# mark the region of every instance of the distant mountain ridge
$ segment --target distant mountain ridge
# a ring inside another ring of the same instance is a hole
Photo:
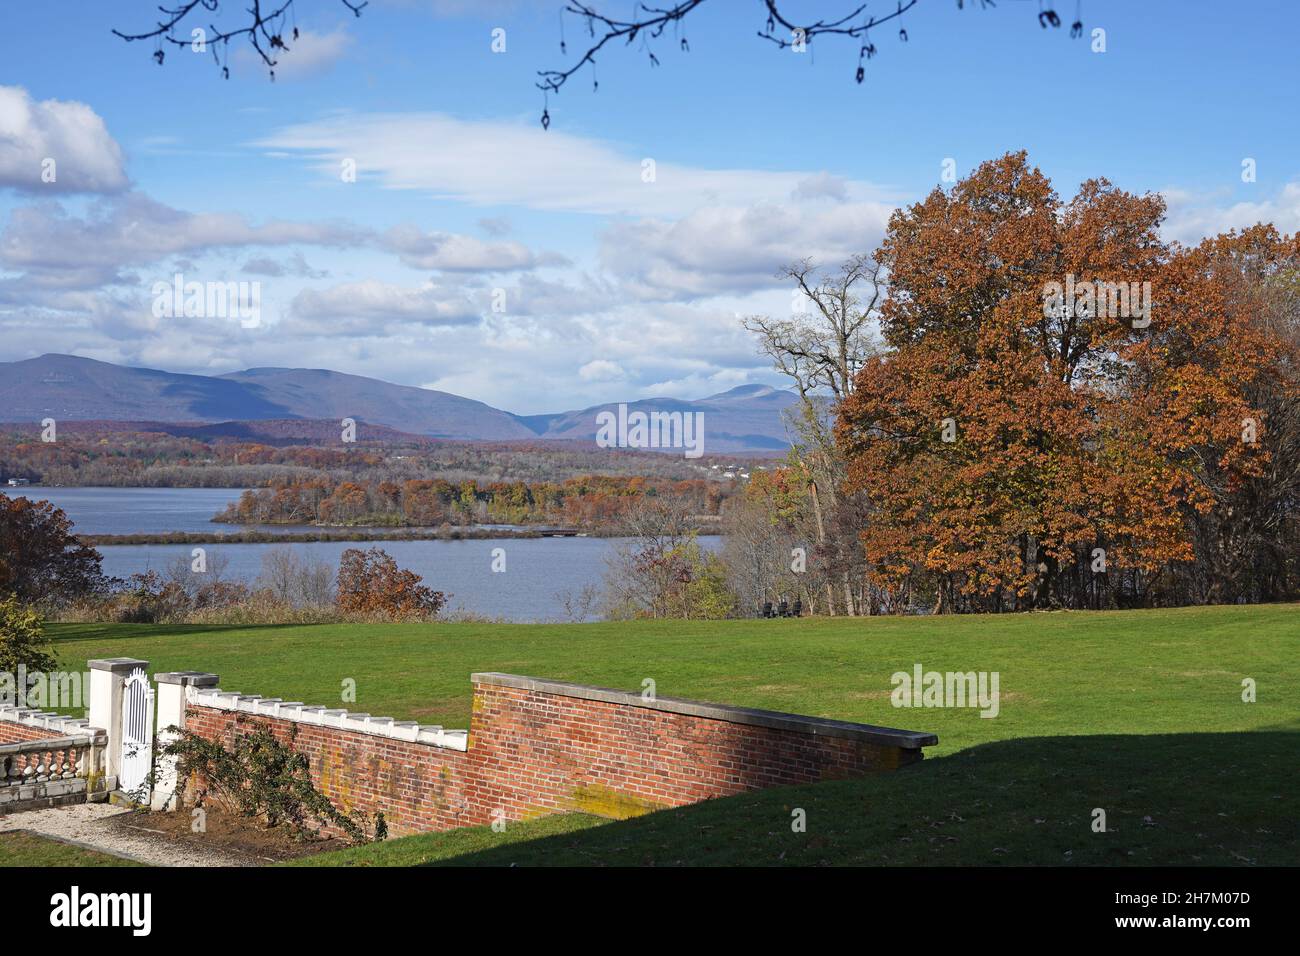
[[[626,405],[628,411],[704,413],[706,453],[776,452],[789,445],[783,412],[798,401],[791,393],[763,385],[745,385],[695,401],[667,397],[634,400],[551,414],[516,415],[475,400],[432,389],[398,385],[371,378],[322,369],[255,368],[213,377],[124,366],[53,352],[33,359],[0,363],[0,422],[96,420],[134,422],[188,423],[351,418],[412,434],[450,440],[494,442],[553,440],[596,442],[598,414]]]

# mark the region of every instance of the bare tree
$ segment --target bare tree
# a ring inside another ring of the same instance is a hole
[[[222,29],[209,20],[205,28],[194,26],[204,15],[217,15],[222,0],[177,0],[176,7],[159,6],[160,17],[151,28],[130,32],[114,29],[113,34],[128,42],[154,40],[153,58],[162,66],[167,47],[195,49],[198,29],[224,76],[229,78],[228,55],[230,39],[246,38],[273,77],[278,56],[300,37],[295,18],[295,0],[251,0],[236,25]],[[580,20],[588,39],[575,59],[567,68],[539,70],[536,86],[543,92],[545,102],[540,121],[545,129],[550,125],[549,94],[558,93],[573,76],[585,68],[593,72],[593,90],[599,87],[594,75],[597,55],[609,47],[638,45],[652,67],[661,65],[656,49],[671,28],[673,41],[681,52],[689,52],[689,43],[682,26],[686,18],[710,0],[681,0],[664,7],[635,2],[627,19],[606,15],[594,4],[571,0],[560,7],[560,54],[566,57],[569,52],[564,27],[565,14]],[[780,50],[808,51],[816,37],[835,38],[857,44],[856,83],[865,82],[867,62],[879,53],[875,41],[885,28],[897,30],[897,41],[907,43],[909,36],[901,21],[921,0],[896,0],[894,10],[877,15],[867,12],[868,3],[843,0],[836,13],[809,21],[786,13],[780,0],[753,0],[755,13],[763,20],[756,36]],[[1040,0],[1037,19],[1044,29],[1061,27],[1062,21],[1048,0]],[[369,0],[337,0],[359,18]],[[1073,39],[1083,35],[1083,24],[1078,14],[1068,30]],[[970,0],[970,6],[984,9],[997,6],[995,0]],[[958,10],[965,8],[967,0],[956,0]]]
[[[652,68],[661,65],[655,48],[671,27],[675,44],[683,53],[690,50],[682,25],[688,16],[704,5],[708,0],[685,0],[662,7],[637,2],[627,20],[601,13],[594,4],[572,1],[563,6],[560,35],[560,54],[567,55],[568,45],[564,32],[563,13],[580,19],[588,38],[578,58],[565,68],[539,71],[537,86],[544,94],[557,93],[577,73],[586,67],[593,72],[593,91],[599,87],[594,75],[597,54],[609,46],[638,44]],[[854,80],[861,85],[866,78],[866,62],[879,54],[871,32],[879,37],[884,27],[897,28],[897,41],[907,43],[908,32],[899,22],[920,0],[896,0],[895,10],[878,15],[867,13],[867,2],[844,2],[834,15],[809,21],[785,14],[779,0],[754,0],[754,11],[765,18],[756,35],[781,50],[791,49],[802,53],[810,49],[815,38],[823,36],[856,42],[858,51]],[[1048,0],[1040,0],[1038,22],[1044,29],[1060,27],[1062,22]],[[1071,38],[1080,38],[1085,30],[1079,14],[1069,28]],[[995,0],[971,0],[971,6],[983,9],[996,6]],[[543,109],[541,120],[543,127],[550,127],[549,107]],[[966,0],[955,0],[958,10],[965,8]]]
[[[807,528],[807,515],[804,511],[791,521],[774,515],[766,498],[742,495],[731,501],[725,513],[722,557],[727,569],[728,584],[743,614],[755,613],[767,601],[778,602],[783,599],[801,599],[811,613],[816,613],[820,600],[817,596],[826,584],[822,566],[816,563],[809,565],[806,559],[812,537]],[[803,567],[796,571],[796,556],[802,549]]]
[[[744,326],[759,337],[760,349],[773,360],[775,369],[791,379],[806,403],[828,390],[836,405],[852,392],[857,371],[876,348],[871,326],[878,318],[878,308],[885,295],[880,266],[867,255],[855,255],[842,264],[837,275],[821,276],[812,260],[806,258],[782,268],[776,278],[791,280],[815,310],[779,320],[765,316],[749,316]]]
[[[269,548],[262,556],[262,568],[257,584],[271,591],[277,601],[285,605],[314,608],[326,607],[333,603],[335,595],[334,569],[322,562],[312,561],[301,555],[291,546]]]
[[[294,583],[298,571],[299,563],[293,548],[286,546],[268,548],[262,555],[259,583],[271,591],[277,600],[284,604],[292,604],[294,597]]]
[[[725,591],[723,569],[717,559],[703,551],[698,544],[693,502],[685,496],[661,495],[641,497],[625,514],[622,527],[630,539],[618,544],[608,558],[605,579],[604,610],[608,619],[722,616],[731,610],[732,600],[720,601],[718,591]]]
[[[774,368],[792,380],[802,400],[791,423],[800,440],[795,445],[798,463],[808,481],[819,552],[822,559],[837,570],[845,613],[854,616],[862,602],[853,582],[862,578],[856,536],[846,531],[859,519],[853,502],[842,501],[839,490],[845,478],[845,465],[833,438],[833,420],[837,405],[852,393],[857,372],[878,347],[872,332],[885,294],[881,267],[868,256],[855,254],[842,264],[836,274],[822,275],[811,259],[804,259],[782,268],[777,277],[788,279],[812,308],[785,319],[750,315],[743,325],[758,337],[760,349],[773,360]],[[836,601],[828,578],[825,583],[828,613],[835,614]]]
[[[229,41],[242,37],[246,38],[274,78],[278,54],[291,50],[287,42],[297,41],[300,36],[295,17],[295,0],[271,1],[251,0],[251,6],[245,9],[246,19],[240,19],[240,25],[222,30],[209,20],[206,28],[194,25],[201,15],[219,13],[220,0],[182,0],[174,7],[158,6],[162,16],[153,27],[136,33],[127,33],[114,29],[112,33],[127,42],[155,40],[153,56],[158,65],[164,64],[166,47],[200,50],[210,45],[214,59],[225,77],[229,78]],[[369,0],[338,0],[358,18]]]
[[[555,597],[560,602],[562,612],[561,621],[565,623],[583,623],[590,619],[593,610],[600,596],[600,590],[596,585],[587,584],[575,590],[571,588],[556,592]]]

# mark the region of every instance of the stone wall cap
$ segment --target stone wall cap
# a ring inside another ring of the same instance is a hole
[[[0,754],[11,755],[26,752],[40,752],[44,750],[55,750],[74,747],[88,747],[94,742],[92,736],[87,733],[67,736],[9,743],[0,745]]]
[[[112,658],[90,660],[86,663],[91,670],[102,670],[117,673],[128,673],[137,668],[148,668],[149,661],[125,657]]]
[[[97,738],[106,734],[104,730],[89,726],[89,719],[67,717],[53,713],[48,713],[30,708],[19,708],[11,706],[0,706],[0,720],[48,730],[70,732],[77,734],[89,734]],[[53,738],[42,738],[48,740]]]
[[[212,673],[193,671],[177,671],[173,672],[161,672],[154,675],[155,682],[162,684],[175,684],[198,687],[217,687],[219,680],[218,675]]]
[[[346,709],[304,705],[298,702],[285,702],[278,699],[223,691],[218,688],[195,689],[191,699],[191,704],[233,712],[244,712],[302,724],[315,724],[345,731],[432,745],[445,749],[465,751],[468,745],[468,731],[446,731],[442,728],[423,726],[414,721],[398,721],[391,717],[350,712]]]
[[[495,672],[471,674],[471,682],[510,687],[560,696],[597,701],[808,734],[837,737],[914,750],[938,744],[936,734],[896,729],[845,721],[670,697],[643,698],[640,693]]]

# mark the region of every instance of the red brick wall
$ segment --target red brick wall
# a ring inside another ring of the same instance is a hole
[[[920,756],[920,751],[905,751],[842,738],[824,736],[496,685],[474,684],[475,703],[470,740],[478,780],[472,803],[489,811],[499,808],[512,820],[540,811],[577,810],[618,817],[769,787],[859,776],[874,770],[893,769]]]
[[[370,816],[381,810],[392,835],[433,830],[445,830],[490,821],[469,816],[465,795],[469,785],[468,756],[465,752],[341,729],[262,716],[256,716],[190,704],[185,711],[185,729],[228,745],[236,731],[245,732],[253,722],[269,726],[278,738],[287,742],[296,725],[295,749],[309,758],[312,778],[317,788],[344,812],[360,811]]]
[[[66,735],[65,731],[57,731],[6,720],[0,720],[0,744],[16,743],[36,740],[58,738]]]
[[[345,811],[383,812],[393,835],[489,823],[497,816],[519,819],[551,812],[580,811],[619,818],[762,788],[860,776],[871,771],[894,769],[920,759],[922,751],[819,732],[786,729],[476,681],[468,752],[299,722],[295,748],[308,756],[316,786]],[[185,727],[211,739],[228,740],[239,722],[262,721],[286,740],[292,721],[189,704]]]

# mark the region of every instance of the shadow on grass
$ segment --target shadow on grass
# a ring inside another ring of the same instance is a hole
[[[982,745],[896,772],[861,779],[779,789],[727,798],[547,837],[495,846],[443,860],[442,865],[900,865],[1300,865],[1300,819],[1295,812],[1300,780],[1300,731],[1290,727],[1237,733],[1026,738]],[[799,808],[806,813],[806,833],[792,832],[792,819]],[[1097,809],[1105,812],[1105,832],[1093,832]]]
[[[294,623],[264,624],[156,624],[54,622],[45,624],[47,632],[58,645],[111,640],[115,642],[144,638],[157,638],[172,635],[183,636],[189,634],[216,634],[233,631],[259,631],[297,629],[313,626]]]

